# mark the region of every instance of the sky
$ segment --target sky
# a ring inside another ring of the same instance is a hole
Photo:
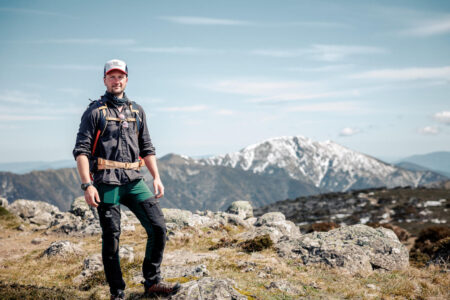
[[[103,80],[103,66],[106,61],[115,58],[127,61],[130,78],[126,90],[129,98],[142,105],[146,112],[151,135],[158,157],[171,153],[195,156],[226,154],[273,137],[301,135],[317,141],[331,140],[354,150],[388,161],[416,154],[450,150],[450,1],[263,1],[212,1],[8,1],[0,0],[0,59],[0,162],[29,161],[51,161],[71,159],[81,116],[91,99],[98,99],[105,91]]]

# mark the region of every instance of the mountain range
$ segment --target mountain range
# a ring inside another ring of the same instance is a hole
[[[263,206],[280,200],[328,192],[345,191],[373,187],[417,186],[445,180],[445,176],[426,170],[409,170],[385,163],[375,158],[352,150],[330,141],[316,142],[302,136],[271,138],[236,152],[212,157],[195,159],[190,157],[173,154],[169,154],[159,159],[158,166],[167,193],[161,202],[162,207],[173,207],[192,210],[224,210],[232,202],[238,200],[248,200],[256,207]],[[66,168],[57,170],[35,171],[21,175],[8,172],[0,172],[0,196],[12,201],[21,198],[33,200],[42,200],[56,205],[63,210],[67,210],[74,197],[81,196],[82,192],[79,187],[79,178],[75,168]],[[151,188],[151,177],[148,171],[143,170],[144,177]]]

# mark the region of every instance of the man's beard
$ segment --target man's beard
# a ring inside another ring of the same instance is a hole
[[[120,96],[122,93],[123,95],[124,89],[120,89],[120,91],[118,91],[118,92],[113,89],[111,89],[110,93],[115,96]]]

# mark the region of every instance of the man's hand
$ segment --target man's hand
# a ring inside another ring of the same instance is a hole
[[[98,203],[100,203],[100,200],[99,195],[97,189],[93,186],[89,186],[86,190],[84,194],[85,194],[85,199],[87,204],[93,207],[98,207]]]
[[[164,196],[164,187],[160,179],[161,178],[157,178],[153,180],[153,184],[155,195],[156,195],[155,198],[160,198]]]

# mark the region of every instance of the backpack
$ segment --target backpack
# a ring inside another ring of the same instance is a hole
[[[93,173],[97,166],[97,160],[94,155],[99,138],[103,135],[107,127],[108,121],[124,121],[118,118],[108,116],[108,108],[106,103],[107,101],[103,96],[98,100],[93,100],[89,106],[94,105],[100,112],[100,117],[97,123],[96,128],[95,138],[91,153],[91,158],[89,159],[90,167],[90,175],[92,181],[93,179]],[[134,117],[129,117],[125,119],[128,122],[136,122],[136,133],[139,137],[139,132],[143,123],[139,115],[139,110],[137,104],[133,101],[129,101],[129,108],[131,112]],[[140,165],[144,165],[143,160],[139,156]],[[132,107],[136,107],[136,109]]]
[[[106,129],[108,121],[122,121],[118,118],[110,117],[108,115],[107,103],[106,105],[107,100],[102,97],[98,100],[94,101],[89,105],[97,105],[96,109],[100,110],[100,118],[97,124],[96,129],[96,135],[91,154],[93,157],[95,152],[97,143],[100,136],[102,136]],[[127,118],[126,121],[131,122],[136,122],[137,136],[139,136],[139,132],[141,128],[142,121],[139,115],[139,109],[134,109],[133,106],[137,107],[137,105],[134,101],[130,101],[129,108],[133,115],[134,113],[134,118]]]

